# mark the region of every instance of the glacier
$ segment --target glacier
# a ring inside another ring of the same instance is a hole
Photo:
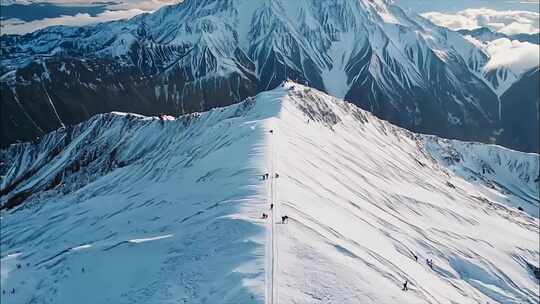
[[[499,146],[453,140],[415,133],[393,125],[349,103],[297,83],[287,82],[232,106],[176,117],[153,117],[117,112],[97,115],[79,125],[63,127],[29,143],[15,144],[0,150],[1,262],[1,303],[421,303],[538,303],[539,255],[539,154],[512,151]],[[283,215],[290,217],[283,225],[280,219]],[[263,212],[271,215],[269,219],[260,218]],[[401,290],[406,280],[410,290]],[[260,177],[270,172],[268,181]],[[432,268],[425,263],[433,259]]]

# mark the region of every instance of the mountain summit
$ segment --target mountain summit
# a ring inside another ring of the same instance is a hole
[[[414,131],[470,140],[495,141],[500,131],[499,99],[480,71],[488,60],[488,55],[457,33],[436,26],[416,14],[405,12],[388,1],[360,0],[300,1],[274,0],[187,0],[182,3],[165,7],[151,14],[144,14],[125,21],[118,21],[83,27],[53,27],[22,36],[2,36],[1,85],[4,108],[2,115],[2,145],[21,139],[28,140],[64,125],[78,123],[96,113],[115,111],[135,112],[145,114],[168,113],[178,115],[235,103],[291,79],[352,102],[382,118]],[[513,134],[519,138],[525,134]]]
[[[522,153],[496,146],[450,140],[414,133],[392,125],[355,106],[299,84],[289,82],[240,103],[206,112],[173,118],[160,118],[121,113],[100,114],[81,124],[56,130],[33,143],[15,144],[0,152],[1,253],[1,261],[2,303],[231,303],[441,303],[535,303],[538,298],[538,194],[539,155]],[[408,291],[402,291],[403,282],[408,281]]]

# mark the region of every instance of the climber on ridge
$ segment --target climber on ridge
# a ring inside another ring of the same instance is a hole
[[[433,269],[433,260],[427,259],[426,258],[426,262],[428,266],[432,269]]]

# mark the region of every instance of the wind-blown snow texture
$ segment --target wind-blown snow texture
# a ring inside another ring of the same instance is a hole
[[[168,120],[117,113],[99,115],[82,124],[52,132],[35,144],[17,144],[1,151],[2,230],[1,257],[2,303],[213,303],[264,303],[268,280],[268,233],[275,235],[275,303],[538,303],[538,280],[533,273],[539,264],[538,217],[538,155],[512,151],[498,146],[462,142],[415,134],[394,126],[350,104],[298,84],[288,83],[240,104]],[[269,187],[258,175],[268,171],[271,161],[280,177],[274,180],[276,211],[290,217],[288,224],[269,225],[259,216],[268,209]],[[401,284],[408,279],[410,291],[401,291]],[[433,270],[424,263],[427,258],[434,260]]]
[[[264,186],[257,179],[264,150],[265,119],[277,114],[277,105],[258,103],[256,110],[252,101],[230,107],[168,121],[118,113],[99,115],[75,128],[59,130],[48,135],[37,145],[16,145],[3,152],[3,165],[2,196],[3,206],[15,196],[30,190],[33,194],[18,208],[2,214],[2,288],[8,290],[8,295],[2,295],[2,303],[26,303],[32,300],[41,303],[239,303],[263,302],[264,297],[264,226],[256,218],[264,204]],[[24,266],[15,270],[14,254],[18,254],[16,260]],[[14,295],[9,294],[12,288],[17,289]]]
[[[348,0],[315,1],[311,0],[187,0],[180,4],[163,8],[152,14],[144,14],[125,21],[118,21],[83,27],[53,27],[23,36],[2,36],[1,84],[4,92],[1,100],[6,104],[3,119],[4,129],[16,130],[4,133],[4,146],[17,140],[34,138],[66,124],[79,123],[93,114],[115,110],[151,114],[160,113],[183,114],[238,102],[259,92],[275,87],[284,80],[291,79],[353,102],[383,118],[411,130],[454,138],[492,142],[500,128],[499,104],[489,79],[482,72],[489,59],[488,54],[460,34],[437,26],[413,13],[407,13],[388,1]]]

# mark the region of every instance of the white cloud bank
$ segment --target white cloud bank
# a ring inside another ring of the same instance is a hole
[[[500,32],[509,35],[524,33],[531,34],[539,32],[539,24],[540,14],[535,12],[525,11],[501,11],[484,8],[478,9],[468,9],[452,14],[437,12],[430,12],[424,13],[421,15],[436,24],[453,30],[466,29],[473,29],[481,27],[487,27],[496,32]]]
[[[539,45],[526,42],[522,42],[515,40],[510,40],[506,38],[502,38],[486,43],[485,50],[490,56],[490,60],[484,68],[486,70],[492,70],[502,66],[510,68],[515,73],[519,75],[531,69],[540,65],[540,47]]]
[[[73,16],[63,16],[52,18],[48,18],[27,22],[17,19],[12,19],[2,20],[1,26],[1,34],[25,34],[31,32],[50,26],[58,25],[77,26],[92,24],[103,22],[130,18],[136,15],[147,12],[152,12],[164,6],[181,2],[184,0],[126,0],[106,6],[107,10],[95,16],[92,16],[86,13],[80,13]],[[63,5],[95,5],[96,0],[48,0],[47,3]],[[32,0],[0,0],[5,5],[16,3],[19,4],[30,4],[40,2]]]
[[[119,4],[110,6],[111,8],[120,9],[140,9],[146,11],[155,11],[163,6],[168,5],[174,4],[184,1],[182,0],[126,0],[128,1],[123,1]]]
[[[125,0],[121,1],[110,1],[118,4],[112,4],[107,7],[118,9],[132,9],[137,8],[146,11],[152,11],[157,9],[165,5],[177,3],[184,0]],[[1,5],[19,4],[26,5],[36,3],[44,3],[42,2],[53,4],[73,6],[78,5],[96,5],[96,3],[101,1],[89,0],[22,0],[0,0]],[[109,0],[104,0],[102,2],[106,2]]]
[[[483,67],[484,73],[502,67],[508,68],[518,76],[532,68],[540,66],[540,45],[527,42],[523,42],[516,40],[511,40],[507,38],[502,38],[487,42],[483,42],[473,37],[467,35],[465,38],[486,52],[490,58],[487,64]]]
[[[49,26],[58,25],[77,26],[97,23],[101,22],[117,20],[130,18],[134,16],[146,12],[139,9],[127,9],[129,10],[110,11],[106,11],[93,17],[85,13],[78,14],[74,16],[63,16],[55,18],[48,18],[27,22],[17,19],[11,19],[3,20],[1,27],[2,34],[23,34],[38,30]]]

